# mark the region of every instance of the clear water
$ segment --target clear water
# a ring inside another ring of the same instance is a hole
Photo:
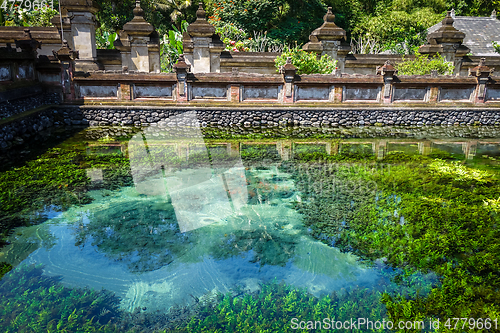
[[[302,290],[316,297],[322,297],[333,292],[355,288],[385,290],[395,283],[390,278],[392,270],[380,261],[376,266],[335,248],[333,241],[313,237],[311,230],[303,225],[303,216],[295,209],[296,204],[308,200],[307,194],[299,191],[292,176],[283,165],[293,163],[293,158],[301,153],[360,154],[375,156],[379,153],[380,142],[376,139],[359,137],[354,139],[344,138],[339,148],[332,139],[287,138],[245,138],[222,140],[213,140],[205,137],[193,114],[177,119],[172,117],[170,127],[138,130],[121,141],[97,134],[95,129],[86,129],[62,145],[86,144],[84,154],[97,156],[108,155],[126,156],[129,160],[132,183],[111,189],[105,186],[106,170],[95,164],[85,169],[91,185],[85,194],[93,200],[84,204],[73,204],[66,207],[47,206],[22,213],[44,219],[44,223],[16,228],[6,239],[6,243],[0,251],[0,260],[16,267],[42,264],[44,276],[56,277],[67,288],[105,289],[119,298],[118,308],[125,312],[166,313],[176,306],[186,306],[227,293],[254,294],[259,292],[263,285],[277,281]],[[429,149],[422,140],[401,130],[399,134],[403,139],[394,138],[385,148],[418,155],[434,149],[465,158],[472,153],[493,156],[499,152],[499,143],[493,138],[486,139],[478,147],[475,139],[441,137],[433,140]],[[435,276],[430,273],[423,277],[424,284],[431,286],[436,282]],[[257,153],[261,158],[249,159]]]

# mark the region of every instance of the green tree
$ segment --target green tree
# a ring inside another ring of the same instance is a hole
[[[403,61],[395,66],[398,70],[398,74],[403,75],[420,75],[431,74],[431,70],[437,70],[438,74],[445,75],[449,75],[453,74],[454,66],[452,63],[448,62],[439,54],[435,57],[431,58],[427,55],[423,55],[417,52],[414,59],[407,59],[403,58]]]
[[[173,22],[176,22],[179,17],[184,17],[184,10],[191,6],[192,2],[191,0],[153,0],[153,4],[158,8],[166,12],[170,12],[170,16]]]
[[[442,15],[436,13],[428,7],[416,9],[410,13],[403,11],[392,11],[383,15],[373,16],[365,16],[353,30],[352,35],[356,37],[365,36],[379,41],[382,45],[382,49],[391,50],[396,53],[408,54],[409,53],[414,53],[419,46],[425,43],[428,28],[438,22],[442,19]]]

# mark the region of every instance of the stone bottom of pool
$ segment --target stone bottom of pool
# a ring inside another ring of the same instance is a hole
[[[499,310],[499,185],[500,143],[495,126],[480,133],[469,130],[429,134],[428,129],[385,131],[384,136],[352,131],[347,133],[300,128],[300,135],[283,132],[274,134],[258,128],[245,134],[196,126],[195,117],[166,128],[98,127],[54,131],[4,155],[5,165],[0,172],[0,223],[2,234],[0,253],[0,316],[3,332],[212,332],[373,331],[444,331],[456,324],[448,318],[473,318],[462,331],[495,329]]]

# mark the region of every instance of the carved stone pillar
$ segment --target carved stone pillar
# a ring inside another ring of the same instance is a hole
[[[61,0],[62,28],[64,31],[63,38],[67,40],[68,48],[79,51],[79,57],[75,62],[75,70],[87,72],[99,69],[96,59],[96,40],[95,35],[96,21],[95,14],[98,10],[93,0]],[[61,18],[58,14],[51,21],[54,26],[61,30]]]
[[[76,98],[75,89],[73,83],[73,76],[74,64],[75,60],[79,58],[79,51],[74,51],[69,48],[68,42],[64,39],[63,45],[57,52],[53,51],[54,56],[60,61],[61,67],[61,81],[63,97],[63,100],[66,101],[74,100]]]
[[[470,51],[466,46],[462,44],[465,37],[465,33],[459,31],[453,26],[454,20],[452,16],[452,12],[448,11],[447,16],[443,19],[441,27],[436,31],[428,35],[427,39],[429,44],[421,46],[418,51],[422,54],[427,54],[434,56],[438,53],[442,55],[447,61],[452,62],[455,66],[455,74],[460,74],[462,59]]]
[[[284,83],[284,88],[283,103],[293,103],[294,101],[294,84],[293,84],[295,77],[297,69],[296,68],[292,63],[290,57],[288,57],[286,63],[282,68],[281,70],[283,75]]]
[[[188,96],[187,77],[190,66],[186,64],[185,59],[183,53],[179,57],[178,62],[173,66],[176,73],[177,78],[177,82],[175,92],[175,98],[177,102],[188,102]]]
[[[317,52],[321,49],[321,55],[327,54],[337,61],[337,66],[340,70],[340,72],[344,72],[345,62],[345,58],[351,50],[351,46],[346,41],[346,31],[334,24],[335,16],[332,12],[332,7],[328,7],[328,11],[324,17],[324,24],[312,32],[310,36],[310,41],[303,46],[303,50]],[[316,44],[318,40],[321,43],[322,49]]]
[[[159,52],[159,46],[155,46],[151,37],[154,31],[154,27],[144,20],[144,12],[140,5],[140,1],[136,0],[136,6],[133,11],[134,17],[131,21],[125,24],[123,28],[124,33],[128,36],[128,46],[123,48],[124,52],[128,52],[128,48],[130,48],[130,57],[128,63],[128,67],[129,71],[145,72],[148,73],[152,70],[159,72],[159,57],[150,57],[150,50],[153,52]],[[150,60],[158,62],[157,64],[150,63]],[[125,44],[122,40],[121,44]]]
[[[388,59],[383,66],[378,68],[377,69],[377,73],[378,75],[382,75],[384,79],[383,100],[384,103],[392,103],[393,87],[394,76],[396,72],[396,69],[392,65]]]
[[[491,69],[485,65],[485,58],[481,58],[479,65],[469,70],[469,76],[473,76],[476,77],[478,85],[476,89],[476,94],[475,103],[486,103],[486,95],[487,85],[490,80],[491,76],[495,69]]]
[[[225,46],[220,40],[219,36],[215,36],[215,29],[211,24],[206,21],[206,13],[201,2],[196,13],[197,17],[196,21],[188,26],[187,33],[183,37],[183,42],[188,64],[189,62],[192,66],[191,69],[193,73],[220,72],[220,53],[224,50]]]

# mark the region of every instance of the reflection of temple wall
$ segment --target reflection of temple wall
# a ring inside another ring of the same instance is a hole
[[[241,156],[241,151],[249,148],[262,147],[269,151],[275,151],[276,155],[285,161],[291,159],[296,153],[298,147],[307,145],[312,148],[322,148],[326,154],[331,155],[348,153],[345,147],[362,147],[369,148],[372,154],[381,159],[391,152],[402,151],[411,154],[427,155],[439,151],[447,152],[455,155],[464,154],[468,159],[472,159],[477,153],[475,152],[481,147],[490,151],[496,150],[492,147],[500,147],[500,141],[496,140],[441,140],[443,139],[431,140],[399,139],[361,139],[345,140],[341,141],[337,140],[308,141],[302,140],[298,141],[292,140],[264,141],[242,141],[220,142],[207,140],[207,144],[222,146],[229,156]],[[189,160],[189,155],[193,154],[201,149],[205,150],[205,143],[200,144],[196,144],[189,141],[183,142],[176,139],[170,139],[170,141],[163,142],[163,146],[171,146],[173,151],[175,151],[178,157],[186,161]]]
[[[248,196],[246,175],[241,156],[247,149],[256,149],[270,157],[285,161],[291,159],[299,152],[308,152],[309,149],[331,155],[358,152],[375,155],[379,159],[394,151],[400,151],[410,154],[427,154],[442,151],[457,155],[463,154],[465,158],[472,159],[479,150],[490,152],[496,151],[500,153],[498,140],[475,140],[377,139],[350,139],[346,140],[332,139],[311,140],[293,139],[270,141],[263,140],[241,141],[231,140],[227,142],[204,140],[196,112],[186,112],[163,120],[161,126],[148,128],[134,136],[128,143],[128,151],[133,178],[137,192],[146,195],[162,195],[171,199],[181,231],[184,232],[214,223],[223,223],[227,217],[237,212],[247,204]],[[95,170],[88,173],[93,179],[98,180],[100,174]]]

